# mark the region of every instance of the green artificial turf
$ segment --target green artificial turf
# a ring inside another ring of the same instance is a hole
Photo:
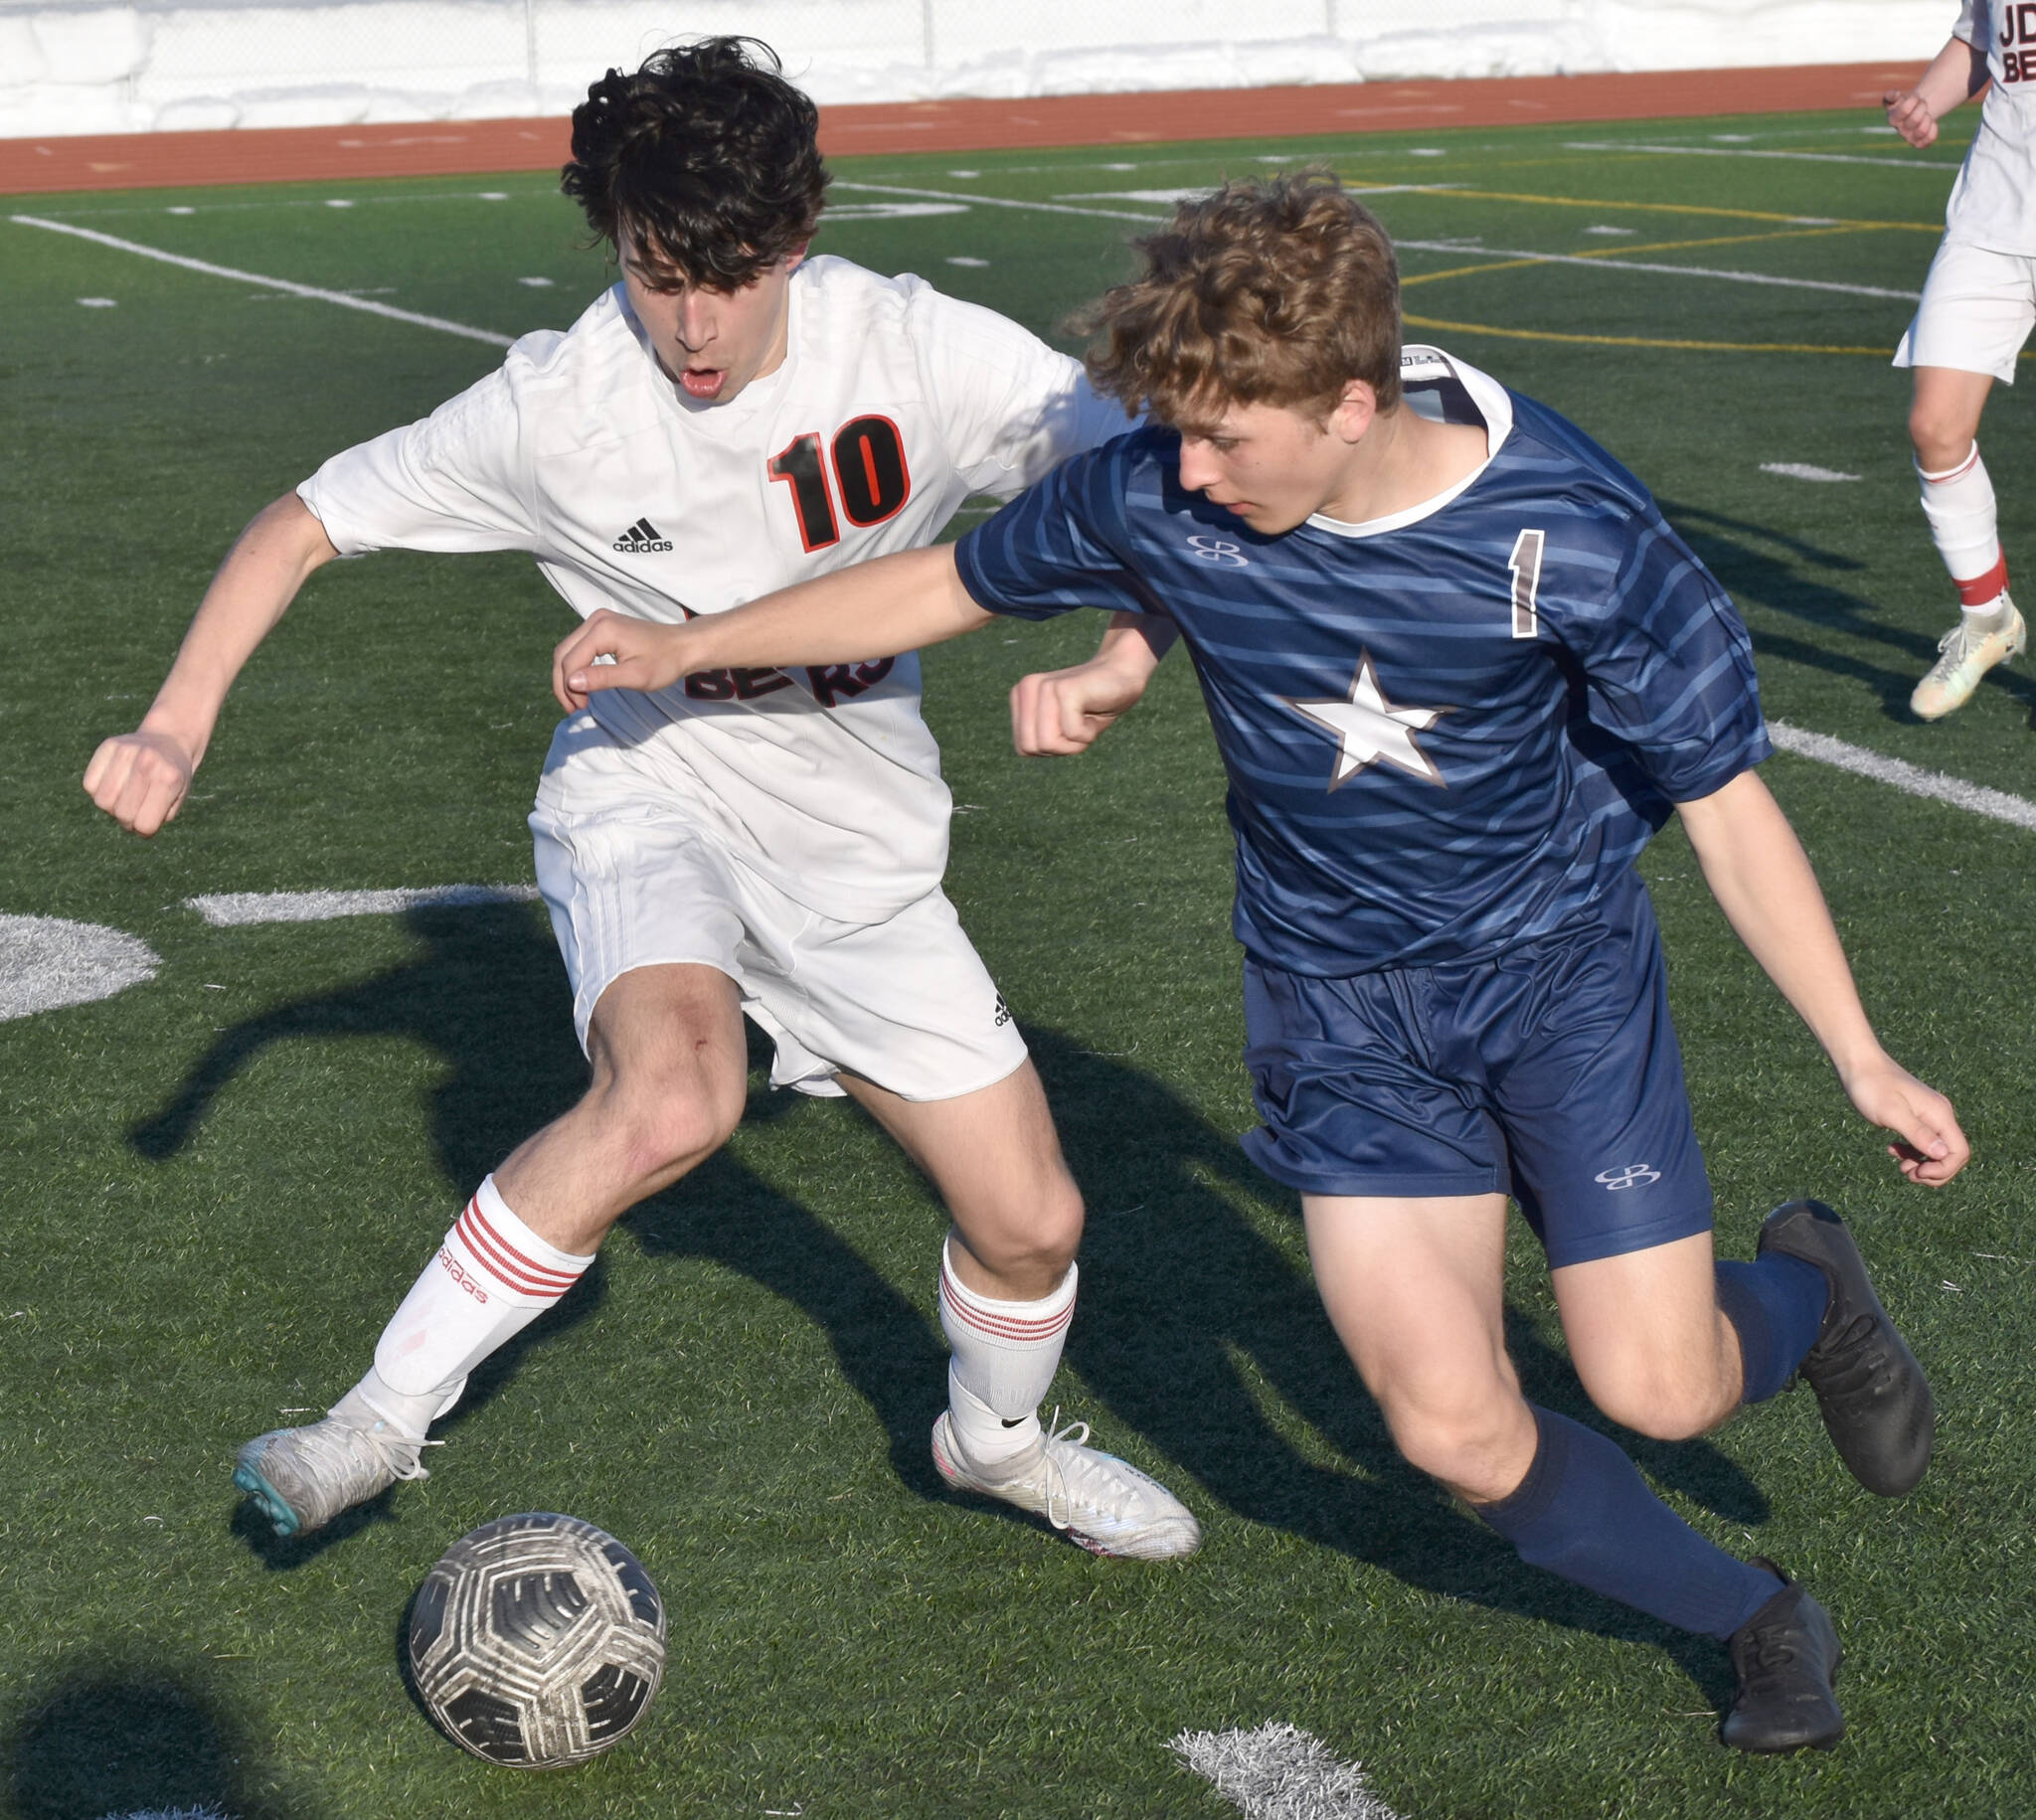
[[[1208,1546],[1183,1567],[1098,1563],[1012,1516],[941,1494],[926,1451],[943,1374],[933,1270],[943,1216],[907,1164],[853,1109],[754,1090],[750,1118],[723,1155],[631,1216],[564,1306],[483,1371],[418,1484],[296,1546],[270,1543],[237,1510],[227,1476],[238,1441],[335,1398],[471,1185],[583,1081],[557,953],[534,907],[215,929],[183,906],[197,893],[529,881],[528,798],[553,717],[545,662],[566,613],[521,559],[386,556],[325,571],[242,678],[183,819],[146,846],[91,812],[77,783],[94,744],[145,707],[216,560],[246,519],[339,447],[421,414],[495,364],[491,346],[6,221],[21,214],[507,335],[568,323],[606,279],[570,206],[530,176],[18,200],[0,214],[0,486],[11,658],[0,678],[0,909],[128,929],[162,956],[152,983],[0,1028],[8,1120],[0,1128],[0,1814],[60,1820],[210,1801],[242,1820],[418,1815],[1215,1816],[1234,1811],[1165,1751],[1174,1734],[1284,1721],[1313,1732],[1406,1817],[2003,1816],[2036,1804],[2026,1479],[2036,1440],[2032,1333],[2029,833],[1784,753],[1765,768],[1813,855],[1889,1047],[1958,1102],[1975,1161],[1941,1195],[1903,1186],[1807,1038],[1727,932],[1673,827],[1647,856],[1725,1249],[1743,1254],[1767,1206],[1814,1191],[1852,1217],[1939,1392],[1939,1459],[1918,1494],[1889,1506],[1851,1486],[1800,1394],[1681,1447],[1627,1440],[1675,1507],[1729,1548],[1773,1554],[1813,1586],[1845,1631],[1848,1739],[1828,1758],[1746,1761],[1714,1742],[1723,1653],[1539,1575],[1396,1459],[1316,1306],[1291,1197],[1251,1171],[1221,777],[1184,663],[1088,757],[1011,758],[1002,696],[1018,675],[1079,658],[1100,624],[1011,625],[928,654],[928,703],[960,807],[948,887],[1033,1044],[1092,1211],[1061,1404],[1197,1507]],[[1045,331],[1129,266],[1122,243],[1161,192],[1318,155],[1367,188],[1405,249],[1410,314],[1462,327],[1414,329],[1567,413],[1644,477],[1747,613],[1770,717],[2026,798],[2036,797],[2031,682],[2011,669],[1941,726],[1914,723],[1905,701],[1955,606],[1917,510],[1891,352],[1910,310],[1896,298],[1504,256],[1559,252],[1913,292],[1927,267],[1958,147],[1914,157],[1852,115],[841,161],[844,206],[912,190],[1059,205],[837,222],[819,245],[884,270],[915,269]],[[454,1536],[519,1508],[566,1508],[620,1534],[659,1579],[672,1614],[666,1689],[637,1736],[582,1771],[532,1778],[474,1762],[436,1737],[405,1692],[397,1645],[410,1593]],[[1515,1349],[1532,1396],[1586,1416],[1525,1233],[1510,1258]],[[1984,429],[2009,551],[2036,549],[2024,406],[2001,393]],[[1860,476],[1822,484],[1763,472],[1774,461]]]

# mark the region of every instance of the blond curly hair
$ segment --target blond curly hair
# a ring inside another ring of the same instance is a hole
[[[1326,170],[1306,169],[1274,178],[1234,180],[1205,198],[1180,202],[1168,227],[1132,242],[1145,269],[1076,316],[1072,327],[1093,339],[1086,363],[1096,389],[1171,424],[1213,422],[1232,405],[1270,404],[1324,418],[1340,404],[1350,380],[1367,382],[1382,412],[1398,406],[1401,329],[1397,259],[1382,224]]]

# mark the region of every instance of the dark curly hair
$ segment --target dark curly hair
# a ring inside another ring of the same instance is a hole
[[[723,291],[740,287],[812,237],[828,180],[817,149],[817,108],[810,98],[783,79],[776,54],[756,39],[721,35],[658,51],[632,75],[610,69],[572,115],[572,160],[562,171],[562,189],[582,207],[594,234],[619,252],[625,238],[639,242],[649,255],[688,282]]]

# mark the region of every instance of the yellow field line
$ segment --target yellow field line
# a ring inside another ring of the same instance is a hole
[[[1407,326],[1529,341],[1686,351],[1767,352],[1892,357],[1894,350],[1883,347],[1862,347],[1784,343],[1753,343],[1587,334],[1505,328],[1492,325],[1438,319],[1409,313],[1402,318]]]
[[[1550,261],[1541,257],[1520,257],[1503,260],[1456,267],[1402,277],[1400,286],[1403,291],[1413,285],[1475,274],[1544,265]]]
[[[1574,256],[1580,257],[1611,257],[1702,248],[1806,238],[1819,238],[1861,232],[1861,224],[1844,224],[1839,226],[1807,228],[1753,234],[1715,237],[1631,246],[1621,245],[1588,249]]]
[[[1492,160],[1480,163],[1478,168],[1486,171],[1521,170],[1554,166],[1576,172],[1579,160],[1545,158]],[[1590,168],[1595,170],[1615,163],[1640,163],[1651,157],[1659,168],[1659,154],[1617,153],[1587,161]],[[1790,149],[1831,152],[1852,149],[1856,142],[1849,140],[1835,140],[1825,144],[1810,144]],[[1941,143],[1933,149],[1963,154],[1960,147]],[[1427,161],[1422,162],[1432,169],[1437,167]]]
[[[1781,213],[1692,205],[1624,201],[1603,198],[1573,198],[1525,193],[1490,192],[1463,188],[1423,186],[1420,194],[1441,199],[1492,200],[1604,211],[1630,211],[1718,217],[1795,225],[1806,221],[1803,213]],[[1886,229],[1924,232],[1940,236],[1944,231],[1943,221],[1920,223],[1898,221],[1833,219],[1818,221],[1817,225],[1857,230]]]
[[[1815,238],[1857,232],[1853,226],[1842,226],[1636,245],[1600,248],[1562,256],[1566,259],[1609,258],[1637,254],[1801,238]],[[1473,274],[1550,263],[1549,257],[1516,258],[1406,276],[1400,281],[1403,290],[1413,285]]]

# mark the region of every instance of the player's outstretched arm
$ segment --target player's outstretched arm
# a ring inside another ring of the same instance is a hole
[[[1085,750],[1104,731],[1141,699],[1153,673],[1179,634],[1171,620],[1135,613],[1115,612],[1095,656],[1083,664],[1055,672],[1027,674],[1012,690],[1010,700],[1015,750],[1024,755],[1071,755]]]
[[[995,617],[976,604],[960,581],[950,545],[897,553],[761,597],[741,607],[674,625],[636,619],[604,609],[595,612],[554,650],[554,695],[570,713],[585,707],[589,694],[604,689],[658,690],[701,670],[856,662],[904,653],[977,629]]]
[[[1679,805],[1679,813],[1713,894],[1734,929],[1824,1048],[1857,1111],[1872,1122],[1897,1133],[1902,1142],[1889,1146],[1905,1177],[1937,1187],[1958,1174],[1970,1152],[1950,1101],[1902,1069],[1882,1048],[1865,1015],[1837,933],[1810,865],[1789,823],[1757,774],[1748,769],[1709,797]]]
[[[1886,91],[1883,101],[1890,124],[1913,146],[1922,150],[1936,141],[1941,117],[1984,86],[1988,78],[1984,51],[1954,36],[1950,40],[1912,89]]]
[[[338,555],[316,518],[293,491],[272,502],[248,525],[214,577],[163,686],[135,732],[103,741],[88,764],[82,783],[96,805],[133,833],[149,837],[176,816],[207,746],[231,683],[313,571]]]

